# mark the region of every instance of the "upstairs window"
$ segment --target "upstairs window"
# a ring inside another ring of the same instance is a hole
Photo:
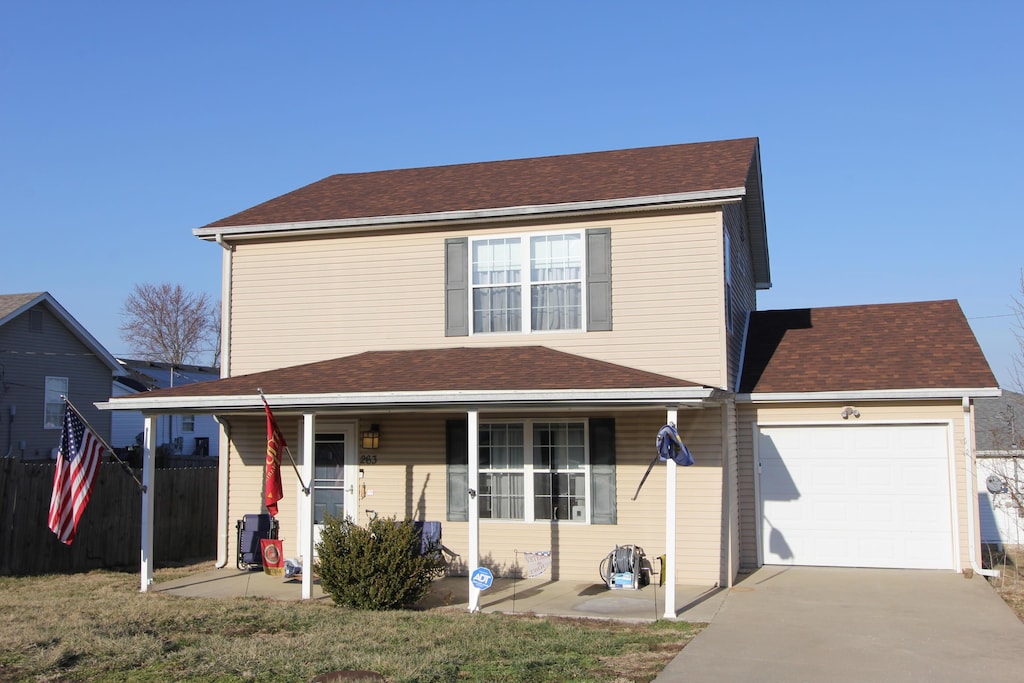
[[[583,232],[475,239],[471,244],[470,280],[472,288],[472,333],[499,333],[567,330],[583,330],[584,298],[583,278],[585,273]]]

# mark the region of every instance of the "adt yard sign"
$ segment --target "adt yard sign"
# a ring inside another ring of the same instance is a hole
[[[471,576],[471,582],[474,587],[480,590],[485,590],[491,587],[493,580],[493,576],[490,570],[484,567],[480,567],[473,572]]]

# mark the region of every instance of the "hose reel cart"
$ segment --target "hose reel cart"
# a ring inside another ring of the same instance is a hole
[[[651,568],[641,547],[633,545],[618,546],[601,561],[599,571],[601,577],[608,589],[631,589],[636,590],[650,583]]]

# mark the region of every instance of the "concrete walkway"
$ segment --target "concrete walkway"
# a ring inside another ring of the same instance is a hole
[[[981,576],[969,579],[953,572],[794,567],[764,567],[741,580],[729,593],[710,623],[656,679],[657,683],[680,681],[921,681],[1024,680],[1024,626]]]

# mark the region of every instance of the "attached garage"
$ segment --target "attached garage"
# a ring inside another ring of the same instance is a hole
[[[951,486],[952,467],[950,425],[946,424],[848,424],[820,425],[760,425],[756,431],[756,456],[759,462],[760,538],[762,561],[766,564],[934,569],[956,569],[954,492]]]

